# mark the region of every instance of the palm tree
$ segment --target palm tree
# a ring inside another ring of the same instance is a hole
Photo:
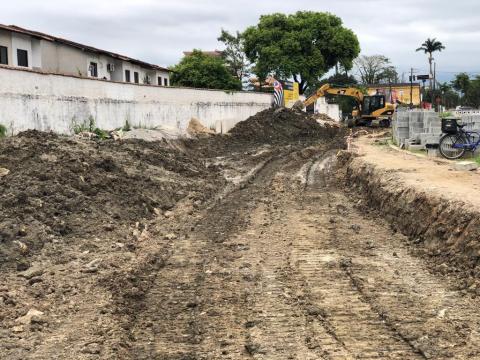
[[[429,38],[415,51],[424,51],[425,54],[428,54],[429,65],[430,69],[430,88],[432,91],[432,84],[433,72],[432,68],[433,58],[433,53],[438,51],[440,52],[445,49],[445,47],[441,42],[436,40],[436,38],[431,39]]]

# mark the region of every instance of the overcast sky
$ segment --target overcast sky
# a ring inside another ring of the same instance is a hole
[[[164,66],[172,65],[178,62],[184,50],[199,48],[204,50],[221,49],[221,45],[216,40],[221,28],[229,30],[244,30],[247,26],[256,24],[260,15],[276,12],[292,13],[299,10],[328,11],[341,17],[346,25],[358,35],[363,55],[384,54],[403,72],[412,66],[427,74],[427,61],[425,55],[414,51],[428,37],[437,37],[448,48],[436,56],[441,79],[461,71],[480,73],[480,0],[328,0],[240,0],[236,1],[190,0],[165,1],[167,0],[33,0],[14,1],[2,0],[0,14],[0,23],[16,25],[62,37]]]

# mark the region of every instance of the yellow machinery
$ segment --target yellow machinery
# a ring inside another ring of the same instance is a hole
[[[304,105],[307,107],[315,103],[318,99],[327,95],[338,96],[345,96],[353,98],[356,102],[357,106],[349,117],[347,121],[349,127],[357,125],[371,125],[372,121],[379,120],[380,126],[389,127],[391,122],[391,118],[394,113],[395,109],[394,105],[386,102],[385,95],[365,95],[360,89],[353,87],[335,87],[329,84],[326,84],[321,87],[312,95],[304,101]]]

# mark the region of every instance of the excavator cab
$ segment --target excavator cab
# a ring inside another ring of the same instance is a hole
[[[365,96],[363,100],[362,112],[362,116],[367,117],[372,116],[377,110],[384,109],[385,107],[386,102],[385,95],[375,95],[371,96]]]

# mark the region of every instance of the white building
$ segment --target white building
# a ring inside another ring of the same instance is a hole
[[[170,86],[170,71],[165,68],[121,55],[53,36],[11,25],[0,25],[0,65],[29,68],[38,71],[51,73],[94,78],[119,82],[125,82],[163,86]]]

